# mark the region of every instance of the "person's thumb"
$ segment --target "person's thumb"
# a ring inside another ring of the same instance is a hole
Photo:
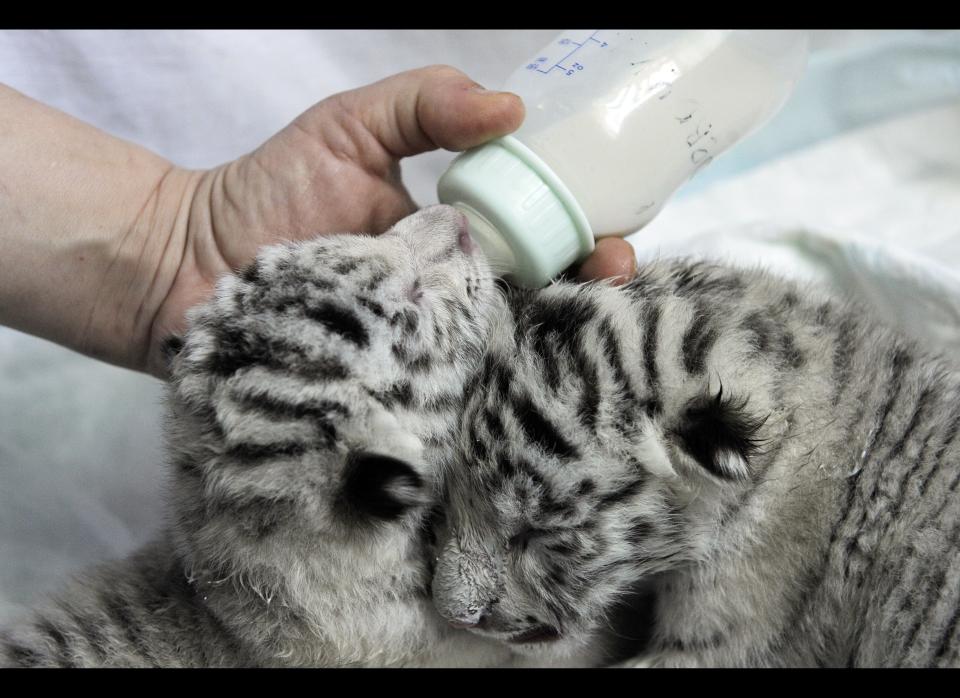
[[[337,95],[330,99],[331,106],[342,108],[348,116],[357,121],[396,159],[440,148],[455,151],[465,150],[516,130],[524,119],[524,107],[520,98],[512,93],[487,91],[460,71],[448,66],[432,66],[397,74],[371,85]]]

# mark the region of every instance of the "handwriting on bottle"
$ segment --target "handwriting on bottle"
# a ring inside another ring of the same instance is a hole
[[[686,134],[686,141],[689,151],[690,161],[699,168],[704,166],[713,159],[710,149],[711,145],[715,145],[717,141],[711,133],[713,125],[700,120],[693,121],[698,111],[698,106],[674,117],[681,125],[691,123],[694,129]]]

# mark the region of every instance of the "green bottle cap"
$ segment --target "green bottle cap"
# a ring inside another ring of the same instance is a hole
[[[490,261],[494,271],[517,285],[536,288],[544,287],[563,270],[588,256],[594,248],[594,237],[586,216],[568,189],[544,162],[516,138],[507,136],[466,152],[456,158],[437,184],[439,201],[456,207],[467,216],[471,234]]]

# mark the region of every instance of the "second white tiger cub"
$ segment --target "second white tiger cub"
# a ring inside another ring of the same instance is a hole
[[[648,265],[628,287],[555,285],[539,292],[512,291],[496,315],[477,388],[470,392],[457,459],[449,470],[447,524],[433,587],[439,610],[453,622],[533,656],[565,657],[594,641],[619,599],[641,581],[656,596],[651,639],[641,659],[648,666],[954,666],[960,662],[960,390],[954,369],[860,311],[760,272],[679,261]]]

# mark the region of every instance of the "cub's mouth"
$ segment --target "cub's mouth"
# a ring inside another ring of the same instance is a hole
[[[560,631],[556,628],[550,625],[542,624],[543,625],[534,626],[507,639],[507,642],[514,644],[526,644],[552,642],[558,640],[561,636]]]

